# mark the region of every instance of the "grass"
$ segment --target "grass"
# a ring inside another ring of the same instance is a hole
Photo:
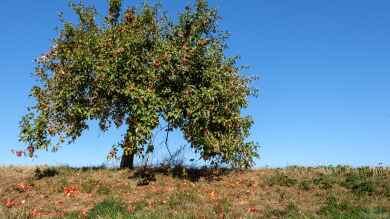
[[[128,217],[131,215],[130,214],[126,209],[125,205],[122,203],[116,200],[112,199],[107,199],[103,201],[94,206],[89,212],[88,215],[89,218],[97,218],[101,217],[106,218],[111,218]]]
[[[369,219],[386,218],[390,217],[389,211],[383,208],[379,207],[373,207],[369,208],[360,206],[354,206],[347,202],[339,202],[336,197],[332,196],[327,199],[327,200],[324,206],[320,209],[319,214],[331,218],[348,218],[355,219],[362,218]]]
[[[246,171],[234,171],[223,169],[191,169],[183,167],[163,167],[144,170],[129,171],[101,168],[40,167],[36,168],[8,167],[0,168],[0,218],[338,218],[390,218],[390,169],[385,167],[373,168],[353,168],[345,166],[336,167],[290,167],[282,169],[261,169]]]

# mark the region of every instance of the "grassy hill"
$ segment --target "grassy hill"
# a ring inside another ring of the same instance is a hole
[[[144,170],[128,171],[99,168],[39,167],[32,168],[12,167],[0,167],[0,218],[157,218],[390,218],[390,168],[353,168],[341,166],[342,167],[318,167],[314,168],[292,167],[281,169],[260,169],[249,171],[233,171],[218,169],[159,168]]]

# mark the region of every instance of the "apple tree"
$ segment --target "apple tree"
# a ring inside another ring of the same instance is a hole
[[[72,143],[88,129],[89,121],[98,121],[101,132],[106,132],[111,127],[120,127],[124,124],[127,128],[123,138],[109,154],[115,157],[118,150],[123,151],[121,168],[133,168],[134,156],[142,156],[146,151],[152,152],[154,148],[151,142],[153,131],[163,119],[172,128],[181,130],[189,144],[206,161],[225,164],[235,167],[250,167],[257,156],[257,144],[247,140],[253,122],[249,116],[243,116],[241,111],[248,105],[248,97],[255,94],[256,90],[250,87],[251,78],[242,75],[242,67],[237,64],[237,57],[230,57],[225,55],[227,34],[219,29],[217,25],[219,18],[216,10],[209,7],[206,0],[198,0],[195,5],[186,7],[178,16],[177,20],[173,21],[163,12],[160,6],[146,4],[141,7],[122,9],[122,0],[110,0],[107,15],[102,18],[93,7],[80,4],[70,4],[78,18],[77,24],[63,20],[59,33],[48,51],[36,60],[35,76],[39,80],[30,92],[35,101],[21,121],[20,141],[28,145],[28,151],[31,155],[41,149],[56,151],[61,145]]]

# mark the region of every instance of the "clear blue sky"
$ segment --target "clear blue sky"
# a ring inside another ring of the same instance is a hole
[[[218,8],[222,17],[221,27],[231,32],[229,54],[241,54],[241,62],[251,66],[247,73],[260,76],[260,80],[253,84],[261,90],[259,98],[250,100],[250,107],[244,112],[252,115],[255,122],[251,138],[262,145],[260,152],[262,158],[256,162],[256,166],[266,166],[346,164],[355,166],[384,164],[390,166],[390,13],[390,2],[386,0],[367,1],[361,0],[325,1],[299,0],[268,1],[262,0],[238,1],[215,0],[210,3]],[[74,145],[65,146],[57,153],[40,153],[38,159],[32,161],[26,158],[17,158],[10,153],[10,149],[26,147],[18,142],[18,123],[20,118],[26,111],[26,106],[32,101],[28,97],[29,88],[35,83],[31,75],[34,68],[33,60],[49,48],[51,40],[56,34],[55,27],[59,25],[57,14],[61,10],[65,12],[65,17],[73,18],[65,0],[47,1],[32,1],[2,0],[0,8],[1,32],[0,37],[0,69],[1,73],[0,94],[1,103],[0,112],[0,165],[19,164],[29,165],[40,164],[98,165],[105,162],[105,157],[111,145],[120,139],[120,130],[107,134],[100,134],[94,127]],[[173,0],[163,2],[164,7],[173,16],[191,1]],[[101,12],[105,12],[106,1],[85,1],[94,4]],[[171,140],[171,145],[182,143],[177,135]],[[137,3],[141,1],[125,1],[126,5]]]

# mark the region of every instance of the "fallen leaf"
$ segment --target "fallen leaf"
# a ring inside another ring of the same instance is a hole
[[[150,200],[152,201],[148,201],[148,207],[152,209],[155,208],[155,204],[154,201]]]
[[[16,183],[15,189],[20,192],[24,192],[28,191],[32,189],[32,186],[28,184],[24,183],[18,183],[17,185]]]
[[[209,198],[212,200],[216,200],[217,198],[217,193],[215,191],[211,191],[209,194]]]
[[[87,215],[88,217],[88,209],[85,208],[81,210],[81,214],[86,217]]]
[[[32,217],[38,217],[47,216],[48,214],[49,213],[40,210],[34,209],[33,209],[30,214]]]
[[[249,207],[247,211],[250,213],[254,213],[258,212],[258,209],[254,208],[255,207],[250,207],[250,209]]]
[[[74,187],[69,186],[71,187],[66,187],[64,188],[64,192],[65,196],[70,197],[74,196],[79,193],[78,189]]]
[[[10,208],[14,207],[16,205],[16,201],[11,199],[6,199],[3,203],[5,207]]]

